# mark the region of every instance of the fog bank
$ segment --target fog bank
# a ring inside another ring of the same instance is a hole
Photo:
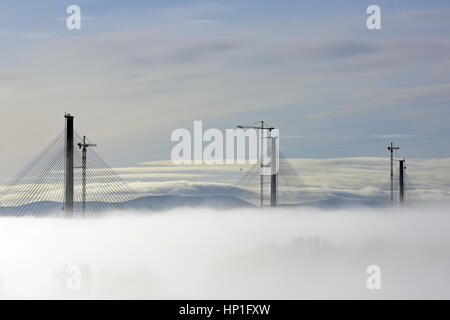
[[[98,218],[68,220],[55,218],[0,218],[0,298],[52,298],[71,299],[76,298],[205,299],[250,299],[357,298],[450,298],[450,218],[447,205],[431,207],[396,209],[356,209],[325,211],[308,208],[295,209],[214,211],[210,209],[181,209],[158,213],[131,212],[115,213]],[[378,265],[381,269],[381,290],[369,290],[365,284],[369,275],[365,272],[369,265]]]

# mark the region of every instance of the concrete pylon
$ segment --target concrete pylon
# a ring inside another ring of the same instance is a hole
[[[74,126],[73,128],[74,117],[68,113],[65,114],[66,124],[66,130],[65,153],[65,201],[64,206],[66,218],[70,218],[73,217],[74,199]]]
[[[271,207],[277,207],[278,197],[278,182],[279,160],[279,146],[278,141],[279,137],[272,134],[271,139],[271,149],[272,147],[271,156]]]
[[[405,188],[404,187],[404,172],[406,168],[405,165],[405,160],[399,160],[399,198],[400,204],[403,204],[405,199],[404,192]]]

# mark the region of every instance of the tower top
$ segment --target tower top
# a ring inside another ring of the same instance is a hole
[[[395,145],[391,142],[390,146],[387,147],[388,150],[392,152],[392,151],[397,150],[401,149],[400,148],[396,146],[393,146]]]

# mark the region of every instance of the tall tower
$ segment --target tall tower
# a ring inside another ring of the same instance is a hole
[[[272,130],[271,132],[270,130],[271,136],[271,206],[273,207],[277,207],[278,197],[278,181],[279,159],[279,137],[274,135]]]
[[[391,142],[390,146],[387,147],[390,152],[390,190],[391,202],[393,205],[394,199],[394,169],[393,165],[394,159],[394,151],[400,149],[399,147],[393,146],[395,145]]]
[[[400,204],[403,204],[405,199],[404,194],[404,189],[405,191],[404,184],[404,172],[406,169],[405,162],[404,158],[403,160],[399,160],[399,198]]]
[[[74,117],[67,112],[64,116],[66,120],[66,130],[65,137],[66,135],[65,148],[65,201],[64,205],[66,218],[70,218],[73,217],[73,211],[74,205],[73,201],[74,195],[74,135],[73,122]]]
[[[98,145],[94,144],[90,144],[86,142],[86,136],[83,136],[83,141],[82,143],[78,143],[79,148],[82,149],[82,212],[83,216],[85,216],[86,208],[86,185],[87,165],[87,148],[90,147],[95,147]]]
[[[265,126],[264,121],[260,121],[261,125],[259,126],[248,126],[238,125],[237,128],[244,129],[251,129],[260,130],[259,152],[260,154],[260,206],[264,208],[264,176],[271,176],[271,192],[270,190],[271,198],[271,206],[275,207],[277,204],[277,194],[278,190],[277,185],[279,158],[278,132],[274,134],[275,129],[277,131],[274,127]],[[265,150],[264,146],[267,138],[269,137],[267,133],[269,133],[272,140],[272,149],[271,164],[267,166],[264,162],[265,158]]]

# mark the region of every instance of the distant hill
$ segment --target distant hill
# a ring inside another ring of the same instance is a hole
[[[326,198],[315,202],[306,204],[307,205],[319,208],[328,209],[333,209],[353,207],[383,207],[390,204],[389,199],[384,195],[377,195],[367,196],[359,195],[354,193],[346,192],[335,192],[333,193],[327,194]]]
[[[220,209],[250,208],[252,205],[235,197],[229,196],[182,196],[163,195],[159,196],[149,196],[141,197],[119,205],[119,209],[126,208],[141,210],[159,211],[166,210],[170,210],[179,207],[187,207],[194,208],[202,207]],[[0,215],[5,216],[25,216],[29,215],[36,216],[56,216],[64,214],[63,203],[48,201],[37,202],[18,207],[0,207]],[[104,211],[111,210],[111,204],[104,202],[87,202],[88,211],[100,212]],[[75,203],[75,208],[80,207],[80,203]]]
[[[130,207],[140,209],[146,209],[158,211],[163,210],[167,210],[179,207],[208,207],[218,209],[231,209],[247,207],[248,208],[254,206],[238,198],[231,196],[189,196],[160,195],[162,196],[147,196],[135,199],[129,202]]]
[[[207,196],[186,196],[164,195],[157,195],[155,196],[145,196],[120,204],[118,208],[154,211],[160,211],[169,210],[182,207],[194,208],[198,208],[202,207],[223,210],[241,208],[249,208],[256,207],[247,202],[236,197],[223,195]],[[382,207],[388,204],[385,197],[369,197],[359,196],[350,193],[346,194],[340,193],[328,195],[327,199],[300,204],[286,205],[279,206],[284,208],[293,207],[302,207],[307,206],[328,209],[333,209],[347,207],[363,206],[370,207]],[[0,215],[3,216],[15,215],[22,216],[30,215],[35,216],[55,216],[64,215],[63,204],[58,202],[45,201],[28,204],[20,207],[0,207]],[[111,204],[104,202],[87,202],[87,208],[91,215],[93,212],[97,213],[111,210]],[[80,203],[75,203],[75,208],[80,208]]]

